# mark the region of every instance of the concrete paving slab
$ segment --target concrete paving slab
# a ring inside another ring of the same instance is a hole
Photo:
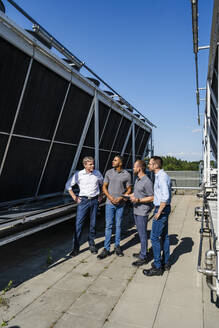
[[[100,320],[104,322],[112,310],[118,298],[119,297],[112,296],[108,297],[108,296],[90,293],[85,292],[79,299],[78,297],[77,301],[68,309],[68,313],[89,319],[91,317],[95,319]]]
[[[108,296],[117,296],[121,295],[126,288],[128,283],[126,280],[121,280],[121,281],[106,277],[107,276],[101,276],[89,287],[88,292],[88,293],[99,294],[97,295]]]
[[[85,291],[95,279],[95,277],[90,275],[87,275],[85,276],[79,273],[73,272],[71,273],[70,273],[65,277],[58,282],[55,286],[58,289],[65,291],[69,291],[69,290],[73,291],[77,293],[77,292],[81,293]]]
[[[60,320],[58,320],[54,326],[51,328],[99,328],[103,327],[104,322],[100,320],[98,320],[94,318],[81,317],[76,315],[73,315],[69,313],[65,313]]]
[[[203,327],[202,308],[196,306],[195,308],[193,307],[188,311],[182,306],[171,305],[167,305],[167,306],[163,304],[159,309],[159,314],[154,324],[153,328],[164,328],[166,327],[171,328],[175,328],[177,325],[177,328],[183,328],[187,327],[198,328]]]
[[[19,285],[5,294],[10,300],[8,309],[0,307],[0,320],[10,319],[9,326],[17,325],[21,328],[29,328],[33,326],[38,328],[78,328],[100,328],[152,328],[191,327],[216,328],[219,321],[219,305],[212,299],[204,277],[196,272],[200,224],[193,219],[194,207],[200,204],[194,196],[173,196],[172,213],[169,220],[169,228],[173,265],[169,272],[165,272],[162,277],[145,277],[142,273],[142,268],[150,268],[150,263],[138,269],[130,265],[134,260],[131,254],[140,250],[139,240],[136,235],[136,230],[130,217],[127,221],[127,229],[123,231],[121,244],[124,248],[125,257],[120,258],[113,254],[100,262],[89,251],[85,235],[80,254],[74,258],[67,258],[65,249],[70,249],[70,240],[66,241],[66,233],[62,231],[66,246],[60,239],[60,246],[57,242],[57,233],[52,236],[56,241],[51,243],[57,247],[52,253],[57,255],[55,261],[49,268],[45,266],[45,250],[49,248],[44,240],[42,252],[39,248],[34,256],[34,260],[29,259],[33,269],[28,268],[28,257],[33,256],[29,248],[24,262],[16,262],[15,268],[19,267]],[[2,281],[8,281],[13,274],[13,267],[6,263]],[[99,231],[99,235],[95,243],[102,247],[104,239],[103,230]],[[39,262],[37,262],[37,254],[41,254]],[[152,220],[147,226],[150,231]],[[36,246],[40,248],[39,241]]]
[[[109,322],[118,323],[120,322],[124,324],[129,325],[137,326],[143,328],[148,327],[152,327],[155,315],[156,315],[158,304],[157,302],[152,302],[151,300],[147,302],[143,299],[138,300],[134,299],[133,300],[127,297],[123,297],[118,303],[111,314],[108,318]]]

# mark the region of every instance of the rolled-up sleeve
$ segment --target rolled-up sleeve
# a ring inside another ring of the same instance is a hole
[[[66,190],[71,190],[72,186],[73,186],[77,183],[76,180],[76,174],[75,174],[67,181],[65,186]]]
[[[102,174],[98,171],[98,180],[100,185],[103,185],[103,178]]]
[[[160,179],[159,183],[160,185],[161,198],[161,202],[167,203],[170,197],[169,187],[168,182],[168,180],[166,176],[161,176]]]

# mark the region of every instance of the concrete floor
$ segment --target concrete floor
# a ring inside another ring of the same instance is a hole
[[[131,264],[133,262],[132,253],[139,251],[139,243],[132,217],[127,210],[123,224],[122,244],[125,255],[122,259],[113,254],[102,261],[97,260],[95,255],[90,254],[87,243],[83,243],[79,256],[70,259],[67,254],[71,247],[72,222],[65,223],[1,248],[1,260],[0,289],[4,290],[11,279],[14,286],[2,296],[0,304],[0,325],[17,328],[79,328],[138,328],[195,327],[216,328],[219,324],[219,303],[206,285],[205,278],[196,271],[198,253],[200,224],[194,220],[194,208],[201,203],[195,196],[185,195],[183,196],[174,196],[172,204],[172,211],[169,221],[169,230],[171,245],[171,256],[172,266],[170,271],[164,273],[162,277],[145,277],[142,273],[142,268],[149,268],[151,263],[136,270]],[[96,243],[101,250],[103,246],[104,232],[103,220],[99,217]],[[48,267],[47,262],[49,255],[54,262]],[[152,253],[150,249],[150,258],[152,261]],[[150,231],[151,221],[148,228]]]

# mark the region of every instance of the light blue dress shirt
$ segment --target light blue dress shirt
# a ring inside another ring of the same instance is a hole
[[[159,207],[161,202],[165,202],[168,206],[170,204],[171,200],[171,181],[169,177],[165,172],[163,169],[160,169],[158,173],[155,174],[154,193],[154,205]]]

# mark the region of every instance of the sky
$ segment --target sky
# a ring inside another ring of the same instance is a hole
[[[17,0],[18,4],[74,54],[83,61],[117,91],[122,96],[158,127],[153,131],[154,137],[155,155],[168,155],[191,161],[202,159],[202,128],[203,116],[201,116],[201,126],[198,125],[195,91],[195,71],[192,36],[191,0],[83,0],[78,1],[70,0],[37,0]],[[199,45],[209,45],[213,4],[213,0],[199,0]],[[208,63],[208,50],[201,50],[199,56],[199,86],[205,88]],[[22,27],[30,28],[31,24],[19,14],[7,1],[3,0],[6,7],[6,14]],[[204,101],[201,105],[201,113],[204,113]],[[201,98],[205,98],[205,92],[201,91]]]

